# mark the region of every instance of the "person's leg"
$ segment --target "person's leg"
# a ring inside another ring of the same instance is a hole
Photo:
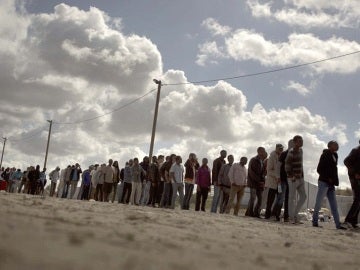
[[[142,191],[143,185],[142,183],[137,183],[137,188],[136,197],[135,204],[140,205],[140,200],[143,193]]]
[[[299,199],[296,206],[294,216],[296,219],[297,221],[298,219],[298,214],[302,208],[305,202],[307,197],[306,195],[305,188],[305,184],[304,179],[299,179],[297,185],[296,189],[299,195]]]
[[[296,190],[296,182],[294,181],[288,180],[289,192],[288,200],[288,204],[289,218],[294,219],[295,215],[295,208]]]
[[[200,210],[200,206],[202,195],[201,190],[198,189],[196,193],[196,198],[195,207],[195,211],[199,211]]]
[[[224,187],[223,190],[223,199],[222,197],[223,204],[222,209],[222,213],[224,213],[229,202],[230,192],[230,188]]]
[[[135,203],[135,196],[136,188],[136,184],[134,181],[132,184],[132,189],[130,198],[130,202],[133,206]]]
[[[193,193],[194,188],[194,184],[190,184],[189,193],[189,195],[187,199],[186,206],[186,210],[189,210],[190,208],[190,203]]]
[[[201,198],[202,196],[201,205],[201,211],[205,212],[206,208],[206,203],[208,196],[208,188],[202,188],[202,192],[201,190],[202,195]]]
[[[250,188],[250,196],[247,209],[245,215],[245,216],[249,216],[253,217],[254,215],[254,204],[256,197],[256,189],[254,188]]]
[[[332,215],[334,219],[334,223],[335,223],[337,229],[341,227],[340,219],[338,209],[336,197],[335,188],[336,187],[333,186],[329,187],[327,192],[327,196],[329,203]]]
[[[233,206],[234,199],[236,194],[237,194],[236,189],[236,187],[235,186],[231,186],[229,198],[229,201],[226,207],[225,213],[228,214],[229,214],[231,209]]]
[[[216,185],[214,185],[214,192],[213,199],[212,203],[211,210],[212,213],[216,213],[217,212],[217,208],[219,203],[220,193],[220,187]]]
[[[359,185],[360,181],[355,179],[350,179],[350,181],[353,193],[353,202],[345,219],[345,222],[347,222],[353,225],[354,226],[357,224],[359,211],[360,205],[360,189]]]
[[[164,181],[160,181],[158,184],[158,189],[157,194],[156,203],[160,205],[161,204],[161,200],[164,188]]]
[[[184,200],[183,202],[182,209],[186,209],[187,207],[187,199],[189,195],[190,184],[189,183],[185,183],[185,191]]]
[[[239,210],[240,210],[241,200],[241,196],[242,198],[241,194],[243,190],[243,188],[241,187],[236,187],[235,191],[236,203],[234,207],[234,215],[237,216],[238,216]]]
[[[266,205],[265,219],[269,219],[271,217],[272,207],[273,204],[277,193],[277,190],[270,188],[269,187],[268,194]]]
[[[318,222],[319,210],[320,212],[322,202],[328,191],[328,186],[325,182],[321,181],[318,181],[318,189],[317,193],[316,198],[313,215],[312,220],[312,224],[317,227],[318,226]]]
[[[183,206],[184,196],[184,185],[185,184],[182,183],[178,184],[179,202],[180,207],[181,209],[182,204]]]
[[[256,191],[257,202],[254,209],[254,216],[256,217],[260,217],[261,206],[262,204],[262,199],[263,189],[259,188],[257,188]]]
[[[284,220],[285,222],[289,220],[289,203],[288,205],[289,199],[289,188],[288,181],[284,181],[282,184],[282,189],[285,194],[284,201]],[[283,184],[284,182],[284,186]]]
[[[118,185],[118,183],[114,182],[113,185],[113,190],[112,199],[112,203],[114,203],[116,197]]]
[[[177,185],[176,183],[172,183],[172,187],[173,193],[171,199],[171,203],[170,208],[173,209],[175,208],[175,204],[177,193]]]

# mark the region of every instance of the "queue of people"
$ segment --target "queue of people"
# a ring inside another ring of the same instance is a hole
[[[199,164],[196,154],[190,153],[184,165],[181,157],[174,154],[165,157],[161,155],[152,157],[151,163],[149,157],[144,157],[141,163],[138,158],[130,159],[121,170],[118,162],[111,159],[107,163],[91,165],[83,171],[78,163],[68,166],[61,170],[57,167],[49,173],[50,187],[50,196],[83,200],[93,200],[101,202],[114,202],[118,197],[118,203],[175,209],[177,197],[182,210],[190,210],[191,200],[195,189],[195,211],[205,211],[208,197],[212,185],[215,187],[210,211],[214,213],[239,215],[240,206],[246,187],[250,187],[250,195],[245,216],[259,218],[265,187],[267,191],[265,219],[270,219],[298,224],[302,223],[299,217],[299,213],[306,199],[303,165],[303,140],[301,136],[297,135],[288,142],[288,148],[285,152],[282,144],[276,144],[274,149],[269,156],[264,147],[258,147],[256,155],[250,159],[248,166],[248,157],[242,157],[236,163],[233,155],[227,155],[227,151],[222,150],[219,157],[214,160],[211,170],[208,165],[208,158],[203,158]],[[312,223],[314,227],[320,227],[318,222],[321,205],[326,195],[329,202],[336,229],[358,228],[357,224],[360,207],[359,195],[360,185],[360,146],[354,148],[345,159],[344,163],[348,169],[349,177],[354,196],[353,204],[343,224],[341,223],[337,207],[335,188],[339,183],[337,168],[338,158],[337,152],[339,148],[337,142],[331,141],[321,155],[317,169],[319,175],[318,184],[318,191],[314,208]],[[11,193],[15,192],[33,194],[43,194],[46,183],[46,167],[41,172],[39,165],[35,167],[31,166],[25,171],[13,168],[3,168],[0,174],[1,179],[6,185],[6,191]],[[80,191],[75,195],[76,190],[80,185]],[[284,212],[282,217],[282,207]]]

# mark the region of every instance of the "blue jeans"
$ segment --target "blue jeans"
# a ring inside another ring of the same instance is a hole
[[[190,202],[191,197],[192,197],[194,186],[194,184],[189,183],[185,183],[185,194],[182,208],[185,210],[189,210]]]
[[[220,187],[216,185],[214,185],[214,194],[212,203],[211,210],[212,213],[216,213],[217,211],[218,206],[220,201]]]
[[[337,207],[337,203],[336,199],[335,188],[334,186],[322,181],[318,181],[318,193],[317,191],[316,201],[313,214],[313,225],[317,225],[318,223],[319,211],[321,207],[321,204],[325,196],[327,196],[329,203],[336,227],[337,228],[341,227],[340,226],[340,222],[339,215]]]

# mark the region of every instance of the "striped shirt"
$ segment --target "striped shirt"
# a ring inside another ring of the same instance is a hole
[[[298,178],[302,178],[303,176],[303,153],[301,148],[297,152],[294,148],[290,149],[287,156],[285,160],[285,168],[288,178],[294,178],[292,177]]]

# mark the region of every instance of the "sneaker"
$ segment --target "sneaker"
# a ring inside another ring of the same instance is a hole
[[[340,230],[347,230],[347,228],[343,226],[340,225],[337,229]]]
[[[350,222],[344,222],[344,223],[339,226],[341,226],[347,229],[354,229],[353,223],[352,225]]]
[[[312,227],[313,225],[313,227],[322,228],[322,226],[321,226],[317,223],[313,223]]]

